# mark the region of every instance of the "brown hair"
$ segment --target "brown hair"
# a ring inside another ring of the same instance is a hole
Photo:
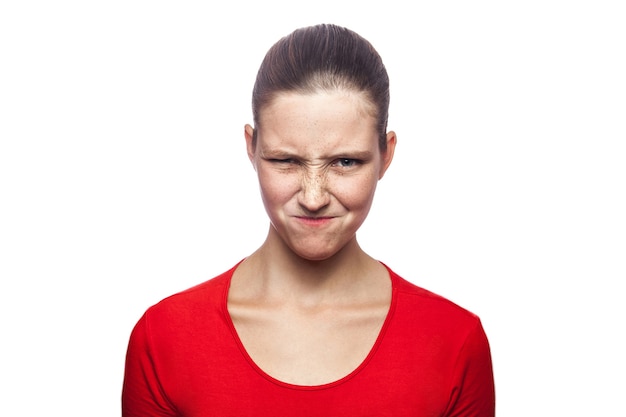
[[[269,49],[258,71],[253,91],[252,104],[254,123],[259,126],[260,111],[274,99],[276,95],[282,92],[292,92],[310,93],[320,90],[327,90],[345,89],[364,93],[376,110],[377,128],[380,136],[379,143],[381,150],[386,150],[386,135],[389,101],[389,80],[387,72],[379,54],[368,41],[356,33],[346,28],[328,24],[319,25],[301,28],[282,38]],[[256,140],[256,128],[253,139]]]

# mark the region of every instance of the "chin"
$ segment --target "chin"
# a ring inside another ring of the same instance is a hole
[[[307,261],[314,262],[322,262],[327,260],[333,256],[335,254],[327,255],[316,255],[298,254],[301,258]]]
[[[299,257],[309,261],[316,262],[328,260],[338,254],[343,248],[343,246],[337,246],[322,248],[313,249],[310,247],[306,247],[306,245],[300,245],[300,247],[291,247],[292,251]]]
[[[310,261],[323,261],[328,259],[332,257],[336,252],[322,251],[300,250],[296,248],[291,248],[293,253],[297,256],[305,260]]]

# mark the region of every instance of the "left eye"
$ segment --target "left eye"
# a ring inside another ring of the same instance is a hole
[[[346,158],[340,158],[335,161],[335,165],[343,167],[352,167],[358,164],[358,161],[354,159]]]

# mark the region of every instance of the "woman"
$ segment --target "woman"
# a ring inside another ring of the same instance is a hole
[[[299,29],[277,42],[268,52],[258,72],[253,94],[254,126],[244,126],[248,156],[258,176],[262,198],[271,223],[267,237],[259,249],[222,275],[164,300],[147,310],[133,331],[128,350],[122,400],[123,416],[352,416],[494,416],[494,390],[489,345],[478,317],[441,297],[413,285],[361,250],[355,234],[369,213],[377,184],[391,163],[396,145],[396,133],[387,131],[389,81],[381,58],[367,41],[348,29],[327,24]]]

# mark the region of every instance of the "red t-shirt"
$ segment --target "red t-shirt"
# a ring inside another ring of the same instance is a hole
[[[413,285],[389,270],[393,288],[390,310],[380,333],[368,356],[358,368],[340,380],[320,386],[298,386],[276,380],[259,368],[248,355],[238,337],[226,307],[227,293],[234,268],[209,281],[172,296],[149,308],[136,325],[131,335],[127,354],[122,399],[123,417],[148,416],[286,417],[435,416],[471,416],[490,417],[495,415],[494,385],[489,344],[478,317],[444,298]]]

